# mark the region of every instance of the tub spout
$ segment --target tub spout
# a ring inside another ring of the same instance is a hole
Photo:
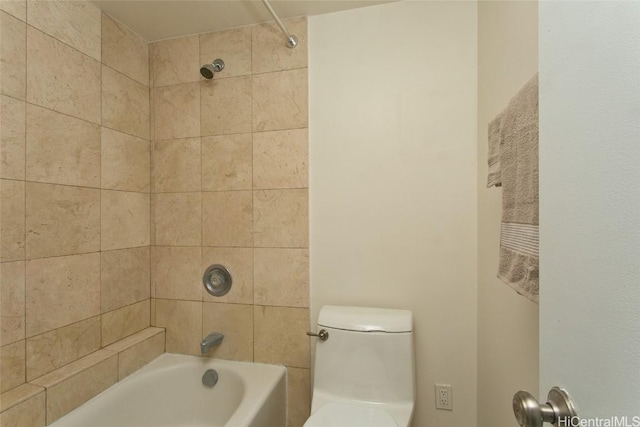
[[[201,341],[200,345],[202,354],[206,354],[210,349],[212,347],[220,345],[224,337],[223,333],[217,333],[215,332],[210,334]]]

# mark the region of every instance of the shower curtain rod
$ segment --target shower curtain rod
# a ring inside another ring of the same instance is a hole
[[[298,42],[297,38],[289,32],[284,24],[278,16],[270,4],[268,0],[262,0],[265,6],[276,22],[286,37],[287,38],[286,43],[287,47],[291,48],[295,48]]]

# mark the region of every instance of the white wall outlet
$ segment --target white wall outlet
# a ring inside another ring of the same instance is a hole
[[[435,391],[436,409],[448,410],[451,411],[453,410],[452,397],[452,386],[448,384],[435,384]]]

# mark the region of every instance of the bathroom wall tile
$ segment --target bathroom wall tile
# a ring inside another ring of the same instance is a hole
[[[171,139],[200,136],[200,87],[199,83],[186,84],[157,88],[153,90],[154,103],[154,140]]]
[[[91,2],[75,1],[29,0],[27,11],[27,21],[30,25],[86,54],[99,61],[101,57],[101,11]]]
[[[95,253],[88,254],[31,260],[26,263],[26,336],[30,337],[44,333],[100,314],[100,279],[97,273],[100,269],[100,253]]]
[[[0,114],[2,118],[2,126],[0,126],[0,157],[1,161],[0,170],[0,178],[25,180],[25,172],[26,110],[26,102],[2,95],[0,98]]]
[[[261,305],[270,305],[300,307],[309,307],[309,254],[307,249],[258,248],[256,247],[254,257],[255,303]]]
[[[28,259],[98,251],[100,247],[100,190],[51,184],[26,183],[26,255]]]
[[[25,261],[2,263],[0,269],[0,346],[10,344],[25,338]]]
[[[27,105],[26,151],[26,180],[33,181],[80,186],[95,187],[100,187],[100,153],[101,139],[100,126],[89,122],[33,105]]]
[[[25,383],[25,341],[23,340],[0,347],[0,393],[3,393],[20,385]]]
[[[0,11],[0,93],[11,96],[18,99],[24,100],[26,88],[26,24],[13,16]]]
[[[308,191],[304,189],[291,189],[287,190],[266,190],[254,191],[254,238],[256,247],[308,247]]]
[[[199,138],[156,141],[154,145],[154,192],[177,192],[200,191],[201,185],[201,147]]]
[[[155,297],[160,298],[202,301],[202,284],[201,280],[203,272],[201,261],[201,247],[165,247],[157,246],[154,251],[154,258],[153,260]]]
[[[223,192],[211,192],[203,193],[203,246],[234,246],[249,247],[253,245],[252,226],[252,198],[251,191],[227,191]]]
[[[104,352],[108,357],[73,375],[52,385],[47,385],[46,398],[46,408],[47,424],[52,423],[117,382],[117,354],[108,352]],[[40,378],[46,380],[46,376]]]
[[[31,387],[39,391],[36,395],[27,399],[5,411],[0,414],[0,425],[4,426],[19,427],[45,427],[45,391],[41,388],[26,384],[22,387]]]
[[[25,383],[4,393],[1,394],[0,399],[0,412],[3,412],[18,405],[27,401],[45,390],[43,388],[30,384]]]
[[[99,124],[101,119],[101,66],[99,62],[56,40],[32,27],[27,26],[27,101],[63,113]]]
[[[21,260],[25,258],[25,183],[21,181],[0,180],[0,234],[2,237],[0,244],[0,256],[2,261],[8,261]]]
[[[310,370],[297,368],[287,367],[287,402],[288,414],[287,427],[302,427],[310,416],[311,402],[310,379]]]
[[[196,355],[200,355],[200,349],[199,345],[203,337],[202,330],[202,302],[156,299],[156,323],[154,326],[166,328],[166,352]]]
[[[255,133],[253,137],[253,184],[255,189],[298,188],[308,188],[308,129],[296,129],[280,131]]]
[[[24,22],[26,22],[26,0],[0,0],[0,10],[4,11],[10,14]]]
[[[101,247],[102,251],[133,247],[148,246],[150,239],[150,195],[141,193],[101,190]]]
[[[224,359],[244,361],[253,361],[253,307],[250,305],[217,303],[203,303],[203,337],[213,332],[219,332],[224,334],[223,342],[218,346],[211,349],[207,354],[208,357],[212,357]]]
[[[65,326],[37,336],[27,339],[26,346],[27,360],[26,358],[27,380],[28,382],[100,349],[101,343],[101,325],[99,315],[85,320]]]
[[[149,50],[147,42],[138,35],[105,13],[102,13],[102,63],[122,73],[144,85],[149,87]]]
[[[101,312],[105,313],[150,298],[150,247],[145,247],[101,252]]]
[[[203,252],[202,273],[212,264],[220,264],[225,266],[229,271],[232,276],[232,288],[227,294],[221,297],[215,297],[209,294],[203,289],[203,300],[213,302],[253,304],[254,275],[253,264],[253,248],[241,248],[203,247]]]
[[[146,192],[150,192],[150,142],[133,136],[103,127],[102,131],[101,152],[101,185],[103,189]]]
[[[254,355],[255,361],[260,363],[281,364],[290,367],[309,368],[309,339],[306,334],[309,323],[309,310],[305,308],[294,308],[263,306],[254,306]]]
[[[298,69],[257,75],[253,75],[253,131],[264,131],[285,129],[304,128],[308,127],[308,69]]]
[[[251,77],[248,76],[205,81],[201,83],[201,135],[216,135],[251,132],[251,113],[252,109],[251,100]]]
[[[105,350],[117,353],[120,353],[137,345],[145,341],[158,335],[164,336],[164,329],[150,326],[134,334],[115,342],[112,344],[103,348]]]
[[[195,82],[199,81],[201,77],[199,73],[200,66],[199,59],[199,35],[190,36],[160,41],[151,44],[150,49],[150,56],[152,79],[152,85],[155,87]]]
[[[285,38],[279,28],[275,23],[268,23],[260,25],[252,26],[252,59],[253,73],[264,73],[268,72],[307,67],[308,62],[307,23],[307,19],[303,17],[283,20],[291,34],[296,36],[298,42],[297,46],[293,49],[286,47]]]
[[[225,78],[251,74],[251,51],[252,47],[251,30],[251,26],[245,26],[228,30],[202,34],[200,36],[200,65],[210,63],[217,58],[222,58],[225,62],[225,69],[220,73],[215,75],[215,79],[221,79]]]
[[[201,243],[201,193],[165,193],[155,195],[155,245],[178,246],[199,246]]]
[[[146,300],[102,314],[102,346],[106,346],[112,343],[142,330],[150,325],[150,309],[149,300]]]
[[[145,139],[149,139],[149,91],[148,87],[106,66],[102,66],[102,125]]]
[[[202,191],[237,190],[247,190],[252,188],[252,158],[253,154],[252,139],[252,133],[238,134],[207,137],[202,139]]]
[[[164,330],[145,340],[130,347],[122,351],[118,356],[118,379],[119,381],[141,368],[165,352],[165,339]]]

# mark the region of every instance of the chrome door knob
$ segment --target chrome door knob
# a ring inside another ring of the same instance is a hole
[[[544,422],[550,423],[556,426],[563,427],[571,427],[576,425],[574,419],[578,417],[575,405],[567,392],[559,387],[554,387],[549,391],[547,403],[540,405],[531,393],[524,391],[518,391],[513,398],[513,409],[515,417],[519,425],[523,427],[542,427]]]
[[[329,332],[324,329],[319,329],[321,330],[317,333],[309,332],[305,333],[309,336],[317,337],[322,341],[326,341],[329,337]]]

